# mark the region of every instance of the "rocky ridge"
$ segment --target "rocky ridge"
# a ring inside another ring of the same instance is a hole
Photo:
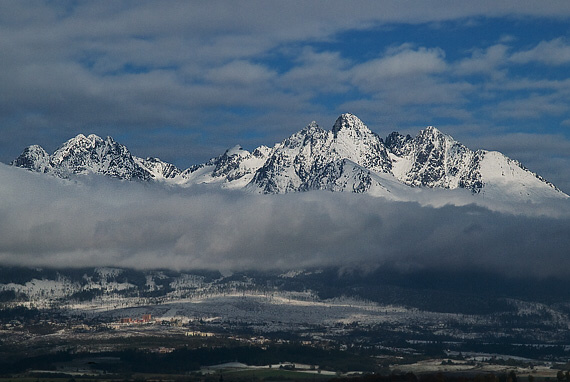
[[[331,130],[324,130],[314,122],[272,147],[260,146],[251,153],[237,145],[205,163],[182,170],[157,158],[139,158],[131,154],[127,148],[110,137],[103,139],[93,134],[86,137],[81,134],[67,141],[51,155],[38,145],[29,146],[10,164],[20,167],[65,178],[85,174],[100,174],[124,180],[157,181],[183,186],[201,183],[218,184],[222,187],[243,189],[261,193],[284,193],[315,190],[344,191],[396,198],[411,188],[448,189],[465,189],[472,193],[529,199],[545,197],[569,197],[553,185],[515,161],[500,153],[483,150],[472,150],[431,126],[420,131],[416,137],[406,136],[393,132],[384,140],[374,133],[355,115],[346,113],[339,116]]]

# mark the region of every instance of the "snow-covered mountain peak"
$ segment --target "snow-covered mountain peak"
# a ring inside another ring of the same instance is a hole
[[[384,141],[353,114],[347,113],[339,116],[331,130],[324,130],[314,121],[296,133],[271,147],[261,146],[250,152],[237,145],[204,163],[193,166],[183,171],[157,158],[142,159],[132,155],[127,148],[109,136],[105,140],[94,134],[86,135],[80,134],[66,142],[51,155],[37,145],[28,147],[11,164],[34,171],[48,173],[65,178],[78,174],[100,174],[120,179],[152,180],[179,185],[206,183],[264,193],[282,193],[315,190],[362,192],[398,200],[412,200],[421,192],[419,188],[465,189],[486,198],[501,199],[502,194],[524,202],[550,197],[568,197],[550,183],[502,154],[479,150],[473,151],[433,126],[428,126],[413,137],[393,132]]]
[[[334,139],[331,145],[331,151],[341,158],[348,159],[365,168],[378,172],[390,172],[392,164],[385,146],[381,138],[370,130],[359,118],[352,114],[347,113],[341,115],[336,121],[331,131],[334,135]]]
[[[297,149],[295,148],[306,146],[311,146],[318,145],[327,141],[328,139],[329,132],[324,130],[315,123],[310,123],[306,127],[287,138],[280,143],[276,144],[272,151],[274,151],[280,148]]]
[[[239,144],[230,148],[225,151],[224,155],[229,156],[237,155],[242,156],[246,156],[250,154],[247,150],[244,150]]]
[[[65,159],[82,151],[85,151],[94,146],[94,142],[86,137],[82,134],[78,134],[76,137],[72,138],[67,141],[56,150],[52,156],[51,160],[52,164],[58,165],[65,161]]]
[[[421,143],[428,142],[434,144],[437,148],[437,146],[446,145],[450,146],[454,144],[459,143],[449,135],[443,133],[439,130],[433,126],[429,126],[424,129],[420,130],[415,140]]]
[[[49,154],[39,145],[32,145],[24,149],[24,150],[15,160],[11,162],[11,165],[21,167],[27,168],[34,171],[39,172],[45,173],[51,171],[50,158]]]
[[[250,182],[255,173],[263,164],[272,150],[265,146],[261,146],[255,149],[253,153],[243,149],[239,144],[228,149],[222,154],[217,157],[211,159],[204,164],[192,166],[192,167],[183,171],[175,177],[174,182],[178,184],[185,185],[200,183],[215,183],[227,188],[243,188]]]
[[[430,125],[420,131],[419,135],[431,135],[436,136],[442,134],[443,134],[440,130],[435,127]]]
[[[89,134],[87,137],[87,139],[93,142],[100,141],[103,139],[95,134]],[[112,139],[111,137],[107,136],[107,139],[108,141],[110,137],[112,141]]]
[[[80,133],[79,134],[65,142],[62,146],[76,144],[82,142],[91,142],[95,140],[95,139],[100,137],[93,134],[88,135],[91,138],[87,138],[84,134]]]
[[[51,159],[52,164],[59,165],[67,160],[71,157],[74,157],[82,153],[86,153],[103,144],[103,139],[95,134],[91,134],[87,137],[83,134],[79,134],[76,136],[68,140],[55,151]]]
[[[61,145],[51,156],[38,146],[26,149],[18,159],[11,164],[37,171],[51,173],[63,178],[68,178],[72,175],[101,174],[121,179],[128,179],[149,180],[153,178],[151,171],[141,164],[142,159],[133,157],[127,148],[108,137],[104,140],[95,134],[87,135],[79,134]]]
[[[305,136],[308,135],[316,134],[314,133],[320,134],[325,131],[325,130],[320,127],[315,121],[313,121],[310,123],[300,131],[296,134],[292,135],[294,136],[298,134]]]
[[[363,183],[364,178],[368,179],[368,173],[372,171],[383,173],[389,173],[391,166],[391,161],[381,139],[373,133],[355,116],[351,114],[344,114],[339,117],[330,131],[324,130],[313,122],[300,131],[281,142],[275,145],[263,166],[257,171],[251,182],[250,187],[262,193],[282,193],[323,189],[335,191],[346,190],[353,192],[368,190],[371,183],[367,180]],[[363,184],[368,186],[354,186]]]
[[[526,199],[530,201],[540,200],[554,196],[568,198],[568,196],[561,191],[554,185],[538,175],[528,170],[519,162],[509,158],[500,152],[494,151],[478,150],[482,158],[479,169],[483,179],[485,180],[485,186],[482,193],[487,197],[492,197],[494,200],[504,202],[514,199]]]
[[[271,152],[271,148],[267,147],[269,146],[262,145],[258,147],[252,152],[252,155],[258,158],[264,157],[266,158],[269,154]]]
[[[316,121],[311,121],[305,128],[306,130],[311,131],[316,129],[320,129],[320,128]]]
[[[332,132],[336,138],[343,133],[350,136],[356,137],[360,137],[372,134],[369,128],[356,116],[352,114],[348,113],[344,113],[339,116],[335,122],[332,128]]]

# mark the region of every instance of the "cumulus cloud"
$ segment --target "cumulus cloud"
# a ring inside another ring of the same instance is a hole
[[[370,94],[373,100],[372,108],[385,106],[389,109],[396,110],[400,114],[402,119],[409,118],[413,113],[412,107],[418,105],[431,105],[460,104],[466,101],[466,97],[473,89],[472,85],[464,81],[456,81],[446,78],[442,78],[442,74],[449,71],[449,66],[445,59],[445,52],[439,48],[414,47],[409,44],[405,44],[388,50],[381,57],[353,66],[350,71],[352,83],[365,94]],[[367,99],[359,99],[345,104],[355,108],[350,110],[366,109]],[[423,116],[424,123],[428,123],[425,110],[417,114]]]
[[[165,268],[182,269],[203,268],[227,270],[260,269],[296,269],[304,267],[345,266],[376,267],[384,264],[405,268],[465,269],[471,267],[538,276],[561,275],[570,271],[570,260],[566,255],[570,240],[570,205],[556,205],[557,217],[519,214],[506,214],[471,205],[463,206],[423,207],[415,203],[397,203],[362,195],[324,192],[313,192],[282,195],[253,195],[236,192],[214,191],[208,188],[171,189],[137,183],[111,181],[95,177],[90,182],[76,184],[0,165],[0,196],[3,202],[0,208],[0,263],[42,267],[97,266],[105,265],[144,268]]]
[[[527,97],[516,99],[510,99],[498,103],[498,107],[494,108],[492,112],[496,118],[519,119],[531,119],[538,118],[545,115],[559,115],[569,110],[570,108],[564,99],[560,99],[556,93],[547,95],[539,94],[531,94]]]
[[[355,82],[366,89],[373,87],[381,87],[383,81],[401,77],[412,78],[428,74],[437,73],[441,72],[446,69],[445,56],[444,52],[440,49],[431,49],[425,48],[413,49],[406,46],[394,52],[389,52],[385,56],[378,59],[369,61],[353,68],[354,73],[353,76]]]
[[[510,58],[512,62],[523,64],[531,62],[537,62],[548,65],[562,65],[570,63],[570,44],[568,44],[564,38],[558,38],[550,41],[542,41],[532,49],[515,53]]]
[[[349,69],[352,64],[348,59],[344,58],[337,52],[327,51],[317,52],[311,48],[305,48],[297,56],[295,62],[295,66],[281,76],[279,84],[283,88],[294,91],[299,93],[304,92],[309,93],[311,96],[317,93],[343,93],[352,89],[349,83],[350,73]]]
[[[497,69],[504,65],[509,47],[503,44],[496,44],[484,50],[478,49],[472,53],[471,57],[461,60],[456,66],[457,73],[461,75],[480,74],[490,75],[494,77],[501,77],[501,72]]]
[[[242,60],[240,61],[235,61],[218,68],[211,69],[204,77],[214,82],[218,82],[231,85],[235,84],[241,85],[250,84],[253,82],[263,82],[269,80],[275,76],[274,72],[263,66],[254,64]]]

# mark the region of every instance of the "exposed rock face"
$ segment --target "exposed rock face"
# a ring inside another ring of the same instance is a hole
[[[336,121],[331,131],[322,130],[314,121],[304,129],[288,138],[274,147],[268,159],[255,175],[251,183],[265,193],[281,193],[319,189],[340,191],[345,189],[340,184],[353,184],[341,181],[340,177],[345,175],[344,169],[348,161],[361,168],[360,172],[368,173],[370,171],[381,173],[390,173],[392,163],[382,139],[372,132],[355,116],[351,114],[343,114]]]
[[[469,149],[449,136],[442,133],[434,127],[427,127],[414,138],[403,136],[393,132],[387,139],[387,145],[392,153],[401,164],[395,172],[396,177],[403,182],[411,186],[426,186],[432,188],[437,187],[453,189],[460,187],[469,189],[473,192],[479,192],[483,185],[479,168],[479,164],[485,152],[480,151],[474,152]]]

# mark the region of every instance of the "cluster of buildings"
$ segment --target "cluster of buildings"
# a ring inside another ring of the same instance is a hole
[[[152,319],[151,314],[143,314],[141,319],[134,319],[129,317],[125,318],[121,318],[120,321],[121,324],[140,324],[147,323],[151,322]]]

